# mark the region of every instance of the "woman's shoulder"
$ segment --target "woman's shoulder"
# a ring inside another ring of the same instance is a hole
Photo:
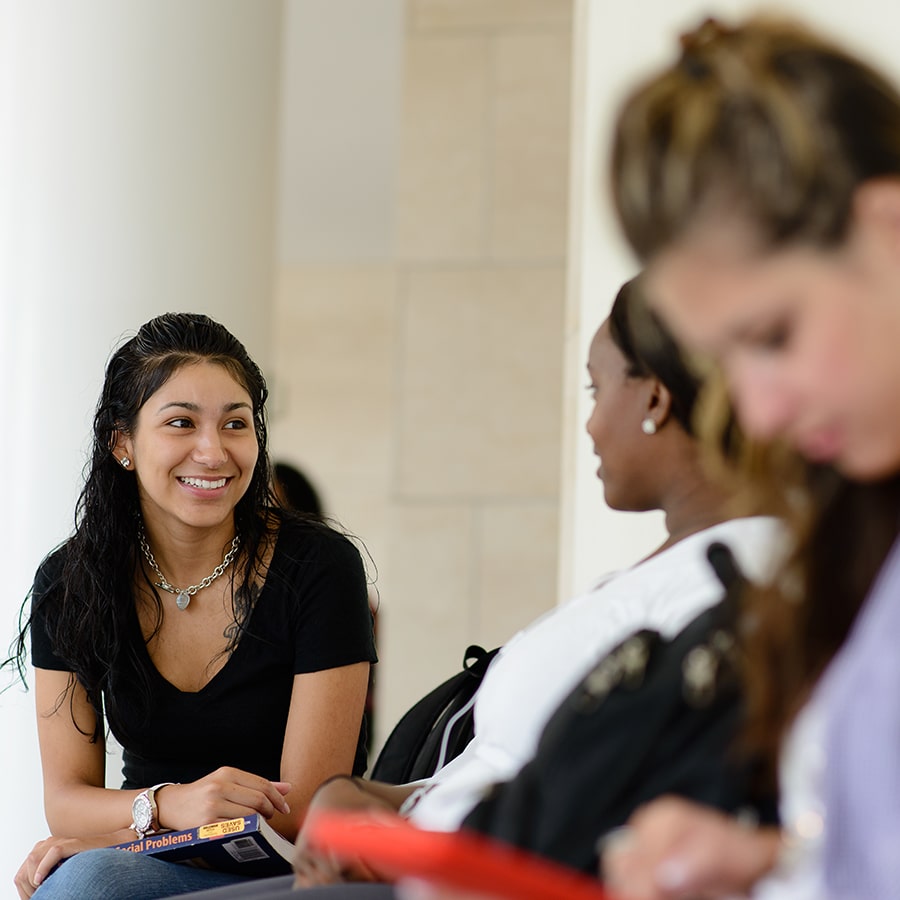
[[[706,533],[710,534],[721,533],[726,535],[731,533],[737,536],[757,536],[770,539],[775,536],[783,536],[787,533],[784,523],[776,517],[765,515],[749,515],[730,518],[710,527],[700,534]]]
[[[348,533],[341,529],[339,525],[329,520],[290,511],[279,511],[273,514],[274,529],[277,535],[277,543],[286,547],[303,546],[325,552],[338,552],[356,549]]]
[[[345,565],[356,567],[363,566],[360,551],[350,536],[335,525],[324,520],[285,511],[278,511],[275,522],[276,540],[272,563],[276,567],[296,564]]]
[[[368,598],[368,575],[360,551],[348,535],[323,522],[285,515],[278,525],[275,548],[266,578],[266,594],[270,601],[286,602],[293,615],[333,616],[346,627],[349,615],[357,612],[370,625]]]
[[[669,584],[673,572],[677,571],[680,582],[685,587],[690,583],[702,584],[707,581],[715,581],[713,570],[708,560],[708,551],[712,545],[720,543],[725,545],[733,554],[741,571],[752,580],[758,581],[773,574],[784,548],[784,529],[778,519],[764,516],[753,516],[729,519],[696,532],[625,570],[607,584],[614,589],[632,588],[634,584],[644,582],[652,586],[662,583]]]
[[[756,582],[765,582],[771,579],[784,559],[790,544],[789,533],[784,523],[775,517],[765,516],[750,516],[731,519],[700,533],[706,537],[704,552],[712,543],[721,542],[731,550],[743,575]]]
[[[69,557],[70,541],[67,540],[50,551],[39,564],[33,581],[33,593],[35,597],[43,596],[62,580],[64,570]]]

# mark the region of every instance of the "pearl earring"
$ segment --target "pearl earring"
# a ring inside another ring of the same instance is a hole
[[[121,458],[120,462],[122,466],[122,467],[127,469],[130,465],[131,463],[130,459],[126,456]]]
[[[649,435],[654,435],[657,431],[657,424],[653,418],[648,416],[642,420],[641,427],[644,434]]]

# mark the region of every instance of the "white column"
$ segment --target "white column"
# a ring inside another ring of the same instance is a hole
[[[564,598],[587,584],[594,576],[634,561],[658,543],[663,534],[661,517],[616,513],[606,508],[594,472],[597,463],[585,441],[575,439],[590,410],[584,386],[584,366],[591,337],[608,310],[619,284],[635,272],[638,265],[621,239],[610,198],[608,160],[615,118],[626,93],[651,72],[674,59],[679,34],[696,26],[711,13],[727,22],[736,21],[758,10],[758,0],[718,0],[713,11],[706,0],[642,0],[638,3],[612,3],[605,0],[576,0],[575,47],[570,219],[569,276],[560,559],[560,596]],[[781,0],[778,12],[796,17],[863,54],[900,83],[900,65],[896,52],[896,36],[900,23],[900,5],[868,0],[848,4],[840,0]]]
[[[40,558],[70,533],[93,410],[108,355],[121,336],[164,311],[202,311],[227,324],[265,369],[268,350],[275,214],[274,210],[281,0],[0,0],[0,383],[5,426],[0,444],[2,515],[0,522],[0,650],[12,639],[18,611]],[[46,835],[32,698],[17,686],[0,695],[0,892],[8,892],[13,874],[32,843]]]
[[[583,590],[599,576],[634,562],[662,541],[663,529],[659,514],[625,514],[613,511],[605,504],[602,487],[596,476],[598,462],[583,431],[592,404],[585,389],[587,353],[593,334],[608,313],[620,284],[634,273],[636,266],[618,233],[608,201],[606,162],[607,146],[617,98],[640,64],[647,65],[645,47],[639,42],[663,39],[663,29],[654,26],[649,37],[619,28],[621,18],[634,29],[644,6],[629,13],[630,4],[613,5],[597,0],[576,0],[573,45],[573,81],[568,278],[564,388],[563,449],[561,489],[559,596],[563,600]],[[632,57],[636,43],[641,54],[636,62]]]

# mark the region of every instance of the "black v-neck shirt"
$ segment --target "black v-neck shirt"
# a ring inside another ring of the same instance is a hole
[[[288,520],[281,525],[266,579],[237,647],[218,673],[198,692],[183,692],[166,680],[151,663],[135,612],[131,637],[133,650],[148,673],[152,687],[149,710],[143,711],[139,702],[128,704],[130,691],[136,698],[134,678],[113,670],[111,679],[123,717],[122,727],[113,732],[123,747],[123,788],[142,788],[162,781],[189,783],[226,764],[275,780],[280,780],[280,763],[294,676],[376,659],[366,580],[359,552],[346,538],[334,532]],[[38,668],[68,671],[64,648],[52,647],[44,622],[54,606],[47,587],[58,581],[66,545],[43,562],[36,576],[32,601],[32,662]],[[361,775],[366,768],[365,733],[361,727],[354,772]]]

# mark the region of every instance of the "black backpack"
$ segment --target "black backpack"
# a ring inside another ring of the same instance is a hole
[[[639,631],[602,659],[559,708],[545,728],[535,756],[511,781],[498,785],[466,818],[464,826],[593,875],[598,869],[598,838],[624,824],[638,806],[664,794],[674,794],[730,812],[753,811],[762,822],[777,822],[774,796],[758,790],[755,761],[737,752],[734,740],[743,718],[743,698],[734,639],[738,599],[743,582],[729,549],[721,544],[712,545],[707,556],[728,591],[723,602],[699,615],[672,640],[650,630]]]
[[[465,651],[462,670],[439,685],[412,706],[403,716],[391,732],[378,756],[370,774],[372,780],[393,784],[402,784],[429,777],[440,767],[454,758],[465,748],[474,735],[473,707],[475,694],[490,663],[500,648],[487,651],[478,645],[471,645]]]

